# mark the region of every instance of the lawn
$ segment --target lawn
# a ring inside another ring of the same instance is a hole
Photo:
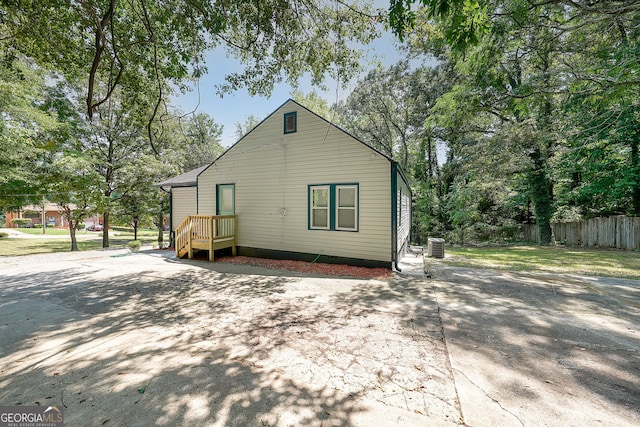
[[[41,238],[0,238],[0,256],[11,256],[44,253],[61,252],[65,252],[70,250],[70,239],[55,237],[49,238],[43,237]],[[102,249],[102,233],[86,233],[90,236],[86,236],[84,232],[80,232],[77,239],[79,251],[87,250]],[[133,233],[117,233],[114,237],[113,232],[110,235],[110,248],[120,248],[127,247],[128,243],[133,240]],[[139,233],[138,238],[143,244],[150,245],[157,244],[157,232],[155,233]],[[168,233],[165,233],[165,242],[168,242]]]
[[[467,267],[490,268],[504,270],[550,272],[556,273],[613,277],[640,279],[640,252],[574,247],[509,246],[511,247],[446,247],[447,255],[443,262],[450,265]]]
[[[33,235],[42,235],[42,228],[19,228],[15,230],[26,234]],[[45,234],[46,235],[69,235],[69,229],[63,229],[47,228]],[[84,231],[78,231],[78,234],[84,234]]]

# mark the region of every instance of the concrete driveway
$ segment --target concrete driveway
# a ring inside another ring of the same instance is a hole
[[[518,274],[498,271],[439,267],[434,282],[452,368],[465,422],[473,426],[621,426],[640,425],[640,281],[564,276],[549,274]]]
[[[0,405],[58,405],[64,408],[66,426],[304,426],[575,425],[631,425],[640,423],[639,282],[601,282],[588,279],[514,275],[495,272],[436,267],[433,279],[400,275],[385,281],[319,277],[219,263],[177,261],[167,252],[151,251],[133,255],[121,250],[0,258]]]

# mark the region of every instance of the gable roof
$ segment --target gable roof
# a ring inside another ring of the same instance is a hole
[[[161,187],[186,187],[195,186],[197,182],[197,177],[210,165],[206,165],[187,172],[180,175],[156,184],[154,186]]]
[[[244,139],[258,128],[288,103],[292,103],[310,113],[334,128],[347,135],[356,141],[390,161],[394,161],[390,157],[375,148],[364,142],[340,127],[294,100],[290,98],[278,107],[276,109],[244,135],[235,143],[222,153],[212,164],[217,161],[236,146]]]
[[[278,111],[288,103],[293,103],[298,107],[303,109],[325,122],[329,125],[349,136],[354,140],[393,163],[397,163],[392,158],[354,136],[345,130],[292,99],[290,98],[278,107],[271,113],[237,141],[227,149],[210,164],[206,165],[160,183],[155,185],[159,187],[187,187],[196,186],[198,176],[207,169],[214,164],[241,142],[250,134],[258,128]]]

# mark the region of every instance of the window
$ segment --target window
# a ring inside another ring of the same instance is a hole
[[[309,229],[345,231],[358,231],[359,223],[358,219],[359,213],[359,188],[358,184],[327,184],[323,185],[309,185]]]
[[[297,131],[297,113],[295,112],[291,112],[289,113],[285,113],[284,116],[284,132],[285,134],[298,132]]]
[[[217,215],[233,215],[235,212],[235,199],[234,195],[235,191],[235,184],[216,184],[217,191],[216,206]]]
[[[357,186],[336,186],[337,197],[336,210],[337,210],[336,217],[337,218],[336,225],[337,230],[357,231]]]
[[[310,227],[313,229],[329,229],[330,222],[329,207],[329,186],[316,186],[311,188],[311,210]]]

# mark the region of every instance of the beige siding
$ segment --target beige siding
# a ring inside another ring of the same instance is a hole
[[[172,231],[174,231],[187,216],[196,214],[196,187],[184,187],[180,188],[172,188]]]
[[[198,206],[197,215],[217,215],[216,208],[215,198],[216,196],[216,182],[210,180],[203,180],[199,178],[198,181],[198,199],[197,197]]]
[[[399,258],[401,258],[409,243],[411,224],[411,200],[410,191],[407,185],[402,178],[401,174],[397,172],[397,205],[398,209],[397,214],[397,247]]]
[[[239,223],[239,246],[386,261],[391,261],[391,212],[390,161],[294,103],[287,103],[225,154],[213,165],[201,174],[198,181],[200,214],[208,214],[215,205],[215,184],[235,184],[235,205]],[[314,230],[308,230],[308,185],[338,183],[359,183],[359,232],[349,232]],[[284,135],[283,130],[283,114],[297,110],[297,132]]]

